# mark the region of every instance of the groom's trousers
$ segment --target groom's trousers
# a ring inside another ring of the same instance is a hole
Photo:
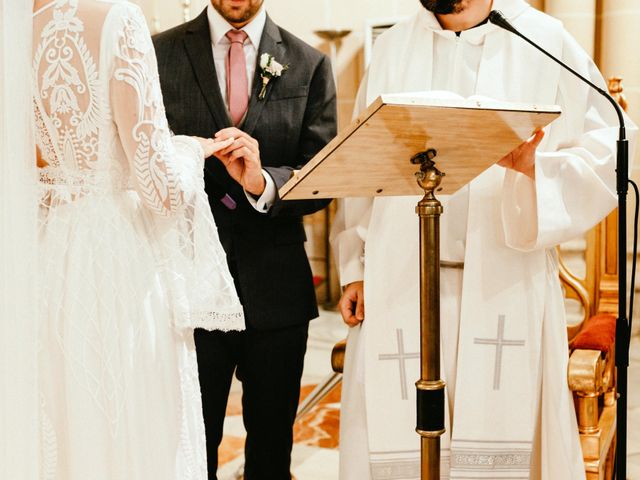
[[[308,323],[275,330],[258,331],[249,327],[246,332],[209,332],[197,329],[195,333],[207,444],[209,480],[217,479],[218,449],[223,437],[223,429],[229,392],[234,371],[243,386],[242,404],[244,425],[247,432],[245,451],[245,480],[289,480],[293,436],[292,432],[300,395],[300,384],[308,334]]]

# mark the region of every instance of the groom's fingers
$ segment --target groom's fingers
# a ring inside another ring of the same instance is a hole
[[[231,152],[230,156],[232,160],[241,159],[241,158],[246,159],[250,158],[252,152],[246,147],[244,146],[240,146],[242,147],[236,149],[232,152]]]
[[[239,129],[234,127],[230,127],[219,131],[215,134],[214,138],[219,139],[234,138],[238,139],[241,138],[245,138],[250,137],[246,133]]]
[[[232,137],[238,139],[244,139],[257,148],[259,148],[259,142],[255,139],[245,132],[235,127],[229,127],[218,132],[213,136],[217,139],[223,139]]]
[[[228,155],[238,150],[245,148],[251,153],[257,155],[258,152],[256,150],[254,144],[245,138],[236,138],[232,144],[225,149],[221,151],[221,155]]]
[[[234,143],[235,139],[232,137],[224,140],[214,141],[212,145],[212,153],[216,153],[221,151],[229,147]]]

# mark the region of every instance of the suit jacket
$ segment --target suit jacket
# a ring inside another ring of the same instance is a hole
[[[327,205],[328,201],[282,201],[278,198],[269,213],[259,213],[249,203],[242,188],[228,175],[221,162],[212,157],[205,162],[205,183],[211,206],[245,312],[248,325],[259,330],[274,329],[306,322],[318,316],[315,293],[311,271],[304,247],[306,239],[301,216],[318,211]],[[263,53],[270,53],[280,63],[289,65],[289,69],[280,77],[269,82],[265,99],[258,98],[262,83],[258,64],[247,115],[241,129],[259,141],[263,168],[270,174],[278,188],[288,180],[293,170],[305,164],[336,135],[336,93],[330,63],[327,57],[267,19],[259,48],[258,61]],[[196,19],[154,37],[162,89],[168,120],[173,133],[210,137],[220,130],[233,126],[221,95],[214,64],[208,19],[206,10]],[[234,210],[228,210],[218,199],[225,193],[230,194],[239,206]]]

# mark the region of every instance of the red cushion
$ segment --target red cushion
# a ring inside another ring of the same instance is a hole
[[[607,353],[612,349],[615,340],[616,322],[616,317],[611,314],[600,314],[590,318],[584,327],[575,338],[572,344],[572,349],[581,349],[598,350]]]

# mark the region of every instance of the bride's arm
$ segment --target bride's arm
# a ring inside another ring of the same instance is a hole
[[[117,127],[122,145],[127,157],[136,188],[147,206],[156,213],[168,216],[176,211],[199,185],[198,179],[202,177],[205,153],[209,155],[226,145],[221,142],[215,145],[213,141],[181,136],[172,137],[166,118],[158,75],[157,62],[150,35],[144,18],[138,7],[126,2],[113,7],[117,12],[112,11],[105,27],[111,30],[111,35],[107,34],[102,38],[111,38],[111,44],[104,46],[113,52],[113,64],[109,95],[114,121]]]

